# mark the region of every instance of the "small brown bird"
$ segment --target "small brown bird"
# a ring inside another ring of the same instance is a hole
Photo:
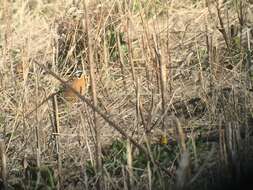
[[[43,100],[37,107],[32,110],[27,114],[25,115],[29,116],[46,102],[56,96],[59,97],[56,99],[60,102],[58,103],[63,103],[62,99],[63,100],[65,100],[70,103],[74,103],[78,101],[78,96],[69,88],[66,85],[62,87],[57,92],[53,93]],[[90,84],[89,75],[84,72],[80,71],[77,71],[74,75],[74,77],[70,79],[67,83],[70,86],[75,90],[80,93],[80,95],[84,96],[86,92],[87,94]]]
[[[79,95],[84,95],[88,90],[90,85],[89,82],[89,76],[85,73],[79,70],[80,71],[75,72],[74,76],[68,83],[70,86],[78,92],[81,94]],[[66,86],[64,86],[61,94],[64,99],[72,103],[77,102],[78,98],[78,97],[71,89]]]

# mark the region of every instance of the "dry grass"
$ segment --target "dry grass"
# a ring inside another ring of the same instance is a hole
[[[146,0],[134,1],[107,0],[99,3],[86,1],[87,15],[82,3],[56,0],[31,0],[27,1],[17,0],[11,2],[4,0],[0,5],[0,131],[6,147],[7,171],[7,180],[9,185],[22,184],[27,177],[25,170],[29,166],[36,168],[47,166],[53,170],[58,183],[54,188],[63,189],[93,189],[99,186],[85,173],[88,160],[93,166],[101,155],[95,148],[101,144],[104,150],[116,139],[124,140],[128,138],[133,146],[133,154],[144,151],[152,166],[156,166],[154,170],[148,165],[140,177],[132,176],[131,155],[128,150],[128,165],[123,167],[121,175],[114,176],[104,168],[104,172],[96,174],[104,189],[152,189],[152,184],[158,183],[160,188],[182,189],[186,187],[203,187],[201,177],[211,175],[207,169],[214,168],[224,169],[231,174],[231,179],[237,178],[245,163],[250,162],[252,139],[252,86],[251,82],[253,22],[252,3],[244,1],[198,1],[188,0],[166,1],[160,0],[152,1]],[[41,105],[43,101],[59,90],[63,84],[53,74],[67,81],[77,69],[84,69],[89,75],[91,66],[94,65],[92,91],[88,93],[75,104],[64,102],[58,105],[57,119],[59,131],[55,131],[54,108],[50,97]],[[160,138],[169,148],[174,147],[177,151],[166,168],[152,156],[150,146],[159,143]],[[152,173],[158,169],[160,177],[158,182],[154,183]],[[169,182],[164,183],[162,176],[169,176]],[[36,173],[43,173],[42,169],[35,169]],[[37,185],[44,182],[36,178]],[[28,189],[30,184],[25,184]]]

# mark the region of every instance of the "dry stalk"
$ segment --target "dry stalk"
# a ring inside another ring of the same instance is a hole
[[[108,70],[109,72],[109,63],[108,58],[109,60],[108,55],[108,51],[106,41],[106,32],[104,27],[103,34],[103,53],[104,57],[103,55],[104,59],[103,63],[104,65],[104,69],[106,73],[106,77],[108,77],[109,73]]]
[[[141,121],[145,131],[145,135],[148,130],[148,127],[146,121],[145,122],[144,112],[142,99],[140,99],[139,102],[139,110]]]
[[[218,29],[221,33],[225,41],[227,48],[229,52],[231,51],[230,46],[229,38],[227,32],[226,32],[224,23],[222,18],[221,11],[220,7],[219,0],[215,0],[216,6],[216,8],[218,16],[220,27]]]
[[[151,126],[153,118],[154,112],[154,105],[155,107],[154,98],[154,90],[152,90],[151,100],[150,107],[148,111],[148,116],[147,125],[146,129],[147,129],[146,133],[148,133],[148,131],[151,132]]]
[[[195,136],[194,131],[192,135],[191,133],[191,142],[193,149],[194,159],[194,163],[196,167],[197,169],[198,167],[198,163],[199,165],[198,160],[199,162],[197,154],[196,139],[195,141],[196,137],[195,138],[196,134]]]
[[[151,53],[151,51],[152,47],[150,41],[151,43],[149,36],[150,33],[147,21],[143,18],[144,16],[144,11],[142,7],[140,11],[140,16],[142,24],[143,30],[144,30],[144,34],[147,44],[147,51],[149,56],[153,55]]]
[[[52,98],[53,112],[54,122],[53,129],[54,135],[53,133],[55,144],[55,155],[57,159],[58,178],[57,183],[57,189],[60,189],[61,185],[62,166],[61,154],[60,143],[60,129],[59,112],[58,107],[57,96],[53,96]]]
[[[179,167],[176,172],[177,176],[176,174],[176,189],[179,190],[183,190],[186,186],[187,183],[189,179],[188,173],[189,167],[190,161],[189,163],[190,156],[188,151],[186,151],[182,153],[181,156],[179,164]]]
[[[3,189],[6,190],[8,189],[7,180],[7,171],[6,158],[5,147],[5,143],[3,139],[1,137],[0,142],[0,150],[1,166],[2,166],[1,169],[1,177],[3,181]]]
[[[135,81],[136,83],[136,77],[134,65],[133,61],[132,48],[131,36],[130,31],[130,22],[131,18],[130,17],[131,13],[129,12],[128,11],[127,24],[127,36],[128,40],[127,38],[128,52],[128,60],[130,64],[131,68],[132,78],[134,84],[136,87]]]
[[[152,171],[150,167],[150,163],[149,161],[147,165],[148,175],[148,189],[151,190],[152,190]]]
[[[1,67],[2,71],[6,71],[7,67],[7,64],[5,64],[7,59],[7,56],[9,52],[10,46],[11,45],[10,42],[11,35],[9,34],[12,34],[11,29],[11,11],[12,3],[7,0],[4,0],[3,5],[3,23],[5,24],[4,33],[3,31],[4,36],[3,53],[3,59],[0,69]],[[3,84],[5,84],[4,82]]]
[[[191,170],[190,165],[191,165],[189,152],[188,151],[186,145],[185,139],[186,139],[183,129],[180,122],[179,121],[175,116],[177,135],[178,133],[178,142],[180,149],[181,159],[179,164],[179,168],[177,170],[177,184],[176,184],[178,189],[183,189],[188,182],[190,178],[191,174]]]
[[[250,35],[250,31],[248,28],[247,33],[247,53],[246,62],[247,60],[246,66],[246,70],[245,74],[246,82],[244,86],[245,98],[244,102],[245,106],[246,109],[247,105],[247,102],[249,102],[249,98],[247,98],[247,89],[252,89],[253,87],[253,80],[252,82],[253,74],[253,68],[252,64],[253,64],[252,60],[251,45],[250,40],[251,42]],[[245,110],[245,116],[246,120],[245,125],[245,137],[246,145],[247,145],[245,149],[246,153],[248,152],[249,142],[250,131],[249,127],[248,118],[248,114]],[[248,69],[248,73],[247,71]]]
[[[220,158],[223,165],[224,162],[224,165],[227,165],[228,162],[227,157],[227,151],[225,141],[225,135],[224,128],[222,126],[222,120],[218,121],[220,122],[219,125],[219,142]]]
[[[240,144],[237,133],[238,134],[239,132],[237,128],[236,130],[236,124],[233,122],[229,122],[228,126],[227,126],[225,131],[226,135],[226,145],[228,153],[229,163],[229,168],[231,171],[232,178],[237,185],[239,185],[240,177],[240,162],[238,149],[240,145]]]
[[[95,68],[94,57],[93,59],[94,52],[93,45],[91,39],[89,22],[86,4],[86,1],[84,0],[83,2],[83,6],[85,13],[84,19],[84,23],[86,31],[83,31],[87,33],[88,48],[87,46],[88,60],[88,64],[90,68],[90,72],[91,88],[92,94],[93,104],[96,108],[98,101],[97,102],[96,83]],[[96,153],[95,151],[96,165],[97,173],[100,175],[97,184],[97,189],[99,189],[99,190],[103,188],[103,172],[102,159],[101,140],[100,127],[97,114],[94,109],[93,118],[94,116],[94,121],[95,139],[96,137],[95,145]]]
[[[236,10],[238,19],[240,24],[240,28],[242,29],[242,28],[245,23],[244,24],[245,19],[244,10],[245,10],[243,6],[243,0],[237,0],[236,3]]]
[[[166,96],[167,92],[167,88],[166,68],[166,64],[164,63],[164,59],[161,57],[163,56],[160,51],[161,51],[158,44],[155,45],[157,46],[153,49],[155,49],[156,59],[159,66],[160,76],[161,95],[162,101],[162,113],[165,113],[166,110],[167,100]],[[167,138],[166,135],[166,130],[165,125],[166,117],[164,117],[162,121],[162,126],[163,134],[162,138],[166,145]]]
[[[36,109],[35,114],[35,133],[36,151],[36,163],[38,168],[40,168],[41,164],[41,154],[40,135],[40,130],[39,125],[40,127],[38,108],[38,97],[39,93],[38,92],[38,88],[39,84],[38,77],[37,65],[35,63],[33,64],[35,76],[35,105]],[[39,169],[37,172],[36,187],[40,182],[41,174]],[[24,81],[24,86],[25,84],[25,79]],[[23,104],[26,104],[26,100],[25,103]]]
[[[136,96],[136,107],[135,105],[136,109],[136,120],[135,118],[136,122],[136,130],[138,135],[139,133],[139,128],[141,116],[140,111],[140,91],[139,78],[136,78],[135,84],[136,84],[135,88]]]
[[[7,84],[8,79],[6,73],[8,73],[7,70],[7,66],[6,62],[7,62],[10,45],[9,43],[11,31],[11,2],[7,1],[9,0],[4,0],[3,9],[3,22],[5,25],[4,34],[3,32],[4,37],[3,50],[2,49],[3,61],[0,63],[2,63],[0,66],[0,76],[2,76],[1,78],[0,85],[2,89],[5,89],[5,85]],[[6,124],[5,126],[4,124],[3,129],[4,136],[6,136]]]
[[[172,92],[173,78],[172,62],[171,57],[170,39],[170,33],[168,29],[167,31],[167,35],[166,33],[167,38],[166,45],[166,49],[168,56],[167,61],[167,65],[165,64],[163,64],[167,66],[165,66],[165,70],[164,73],[168,73],[168,78],[166,82],[165,80],[165,87],[167,87],[166,84],[168,81],[168,85],[169,89],[165,89],[169,92],[169,97]],[[169,12],[168,10],[166,16],[168,20],[169,21]],[[167,24],[167,28],[169,28],[169,22]],[[168,68],[168,71],[166,71],[166,68]],[[166,75],[165,78],[166,80]]]
[[[92,126],[91,122],[92,122],[90,117],[89,114],[88,110],[87,105],[84,105],[85,112],[84,110],[83,113],[81,117],[82,124],[82,128],[85,140],[86,147],[87,147],[90,160],[93,167],[94,167],[94,158],[92,153],[92,149],[89,142],[88,133],[87,133],[90,129],[90,132],[92,135],[93,140],[95,141],[95,138],[92,132]],[[87,190],[89,186],[88,183],[88,177],[86,171],[84,171],[85,179],[85,184]],[[89,118],[87,119],[89,128],[86,127],[86,125],[84,125],[84,117]],[[86,170],[86,169],[87,168],[83,169]]]
[[[123,184],[124,188],[122,189],[127,190],[128,190],[127,182],[126,171],[125,167],[122,167],[122,173],[123,177],[124,181],[123,179]]]
[[[90,146],[88,140],[88,130],[85,124],[86,121],[84,120],[85,114],[85,109],[87,110],[86,106],[87,105],[83,106],[83,110],[80,110],[80,117],[81,121],[80,132],[80,151],[83,152],[82,146],[83,148],[86,143],[86,145],[88,150],[89,156],[92,164],[93,166],[93,159]],[[85,159],[85,153],[84,151],[84,155],[81,156],[82,164],[82,173],[84,177],[85,190],[89,188],[88,182],[88,178],[86,169],[85,164],[86,160]]]
[[[29,48],[29,39],[26,39],[23,45],[22,54],[21,52],[22,58],[21,57],[22,63],[22,77],[23,75],[22,83],[23,89],[21,97],[21,104],[22,114],[21,112],[22,118],[22,125],[24,134],[26,134],[28,130],[27,125],[27,121],[25,117],[25,113],[27,109],[29,101],[28,100],[29,87],[28,86],[28,75],[29,69],[28,65],[30,64],[29,61],[29,57],[28,52],[25,48],[27,45]],[[37,133],[37,127],[38,122],[37,115],[38,115],[37,110],[37,105],[34,111],[36,112],[36,118],[35,135],[34,133],[35,137],[36,146],[37,150],[35,151],[39,151],[38,146],[37,140],[36,139],[38,134]],[[37,82],[37,76],[36,72],[34,72],[36,74],[35,79],[36,77],[35,86],[39,87],[38,86]],[[36,70],[35,65],[33,65],[34,71],[37,71]],[[37,100],[37,96],[36,95],[35,102],[37,104]],[[37,91],[35,92],[36,94],[38,89],[34,89]],[[39,152],[36,152],[36,153],[37,154]],[[30,36],[29,37],[30,39]]]
[[[131,143],[129,139],[127,139],[127,161],[128,171],[127,169],[128,173],[128,190],[130,190],[134,189],[133,186],[133,166],[132,162],[133,164],[132,152],[132,148]]]
[[[213,43],[213,39],[212,35],[208,36],[207,37],[207,41],[208,45],[207,43],[208,51],[208,63],[210,67],[211,74],[210,81],[210,89],[211,93],[212,93],[214,85],[213,83],[214,81],[213,82],[214,66],[214,58]]]
[[[182,153],[187,151],[187,149],[185,139],[186,138],[182,127],[180,122],[179,122],[178,118],[175,117],[176,123],[176,129],[178,136],[178,143],[180,147],[180,152]]]
[[[153,67],[154,67],[153,69],[155,73],[156,79],[157,89],[159,93],[161,88],[161,84],[160,65],[161,57],[159,50],[159,43],[158,45],[159,41],[158,36],[154,33],[153,32],[152,39],[154,43],[153,48],[155,56],[154,54],[154,56],[153,63],[154,61]]]

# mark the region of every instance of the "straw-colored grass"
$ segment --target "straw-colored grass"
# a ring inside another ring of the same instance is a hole
[[[207,189],[218,184],[217,178],[227,182],[234,181],[238,186],[241,179],[246,176],[252,156],[252,75],[253,17],[251,1],[208,1],[180,0],[174,1],[154,0],[111,0],[101,1],[43,0],[13,1],[3,0],[0,4],[0,139],[5,146],[1,150],[3,187],[17,189],[34,189],[38,188],[65,189],[176,189],[192,188]],[[79,100],[74,103],[63,100],[60,90],[74,74],[76,70],[82,69],[90,77],[91,87],[84,97],[74,91]],[[217,176],[218,171],[225,171]]]

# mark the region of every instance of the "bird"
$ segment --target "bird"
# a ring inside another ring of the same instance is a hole
[[[82,95],[82,96],[86,94],[89,88],[90,84],[89,76],[84,72],[81,70],[77,70],[74,74],[74,75],[67,83],[71,88],[70,88],[66,85],[63,85],[63,87],[61,90],[60,95],[63,99],[67,101],[67,102],[74,103],[78,101],[78,96],[71,89],[72,88],[75,90]]]
[[[37,107],[33,109],[25,116],[27,117],[30,115],[45,103],[50,100],[53,101],[54,101],[54,97],[56,96],[56,102],[60,104],[65,103],[70,103],[69,105],[73,104],[77,102],[79,98],[78,97],[72,89],[76,90],[79,94],[83,96],[88,92],[90,85],[90,80],[89,75],[84,72],[80,70],[77,70],[71,78],[65,83],[69,85],[63,85],[55,92],[46,97],[43,101],[36,106]]]

